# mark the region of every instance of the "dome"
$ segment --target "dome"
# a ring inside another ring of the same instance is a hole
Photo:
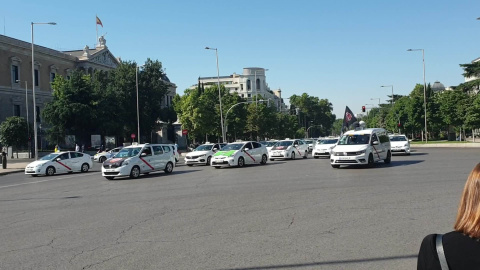
[[[161,78],[162,80],[167,82],[171,82],[167,76],[167,75],[163,73]]]
[[[433,85],[431,87],[434,92],[440,92],[445,90],[445,86],[441,83],[439,81],[435,81]]]

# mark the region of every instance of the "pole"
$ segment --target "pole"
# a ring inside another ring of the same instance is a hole
[[[137,143],[141,144],[140,143],[140,130],[139,113],[139,99],[138,82],[138,63],[136,66],[136,90],[137,108],[137,118],[138,134]]]
[[[30,159],[30,141],[29,126],[29,122],[28,105],[28,93],[27,89],[28,85],[27,86],[27,81],[25,81],[25,86],[26,104],[26,111],[27,129],[27,136],[28,140],[27,142],[29,157]]]
[[[34,126],[34,156],[35,160],[38,160],[38,150],[37,129],[37,112],[36,107],[35,86],[35,78],[34,57],[34,24],[35,23],[31,22],[31,29],[32,49],[32,92],[33,100],[34,120],[33,118]]]
[[[422,49],[423,70],[424,88],[424,109],[425,127],[425,139],[426,143],[428,143],[428,139],[427,124],[427,109],[426,92],[426,87],[425,70],[425,66],[424,53],[424,49]]]
[[[217,81],[219,96],[220,113],[221,119],[222,136],[222,140],[224,144],[225,142],[225,136],[223,120],[222,103],[220,87],[219,72],[219,68],[218,53],[218,49],[216,48],[215,50],[216,54],[217,72]]]
[[[393,85],[391,86],[392,88],[392,94],[391,105],[393,109],[394,98],[393,89]]]
[[[258,96],[256,84],[256,75],[257,71],[256,69],[254,73],[254,77],[255,93],[255,103],[256,107],[258,106],[257,99]]]

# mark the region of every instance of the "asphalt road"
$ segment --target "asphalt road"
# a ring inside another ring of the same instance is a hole
[[[373,169],[353,168],[332,169],[326,159],[314,159],[270,162],[266,165],[241,168],[214,169],[209,167],[177,167],[171,175],[156,173],[133,180],[128,179],[109,181],[100,176],[98,163],[90,173],[59,175],[35,178],[18,173],[0,177],[0,269],[345,269],[415,269],[417,252],[424,236],[431,233],[444,233],[452,230],[459,198],[468,173],[479,160],[478,149],[422,149],[409,156],[394,156],[390,165],[379,164]]]

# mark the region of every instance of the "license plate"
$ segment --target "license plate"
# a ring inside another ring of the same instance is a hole
[[[115,172],[115,170],[113,169],[105,169],[105,172]]]
[[[317,152],[321,153],[325,153],[325,150],[320,150]]]
[[[339,160],[349,160],[352,158],[348,157],[339,157]]]

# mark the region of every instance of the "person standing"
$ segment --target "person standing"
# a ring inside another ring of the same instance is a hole
[[[459,269],[465,270],[474,269],[480,269],[480,162],[474,168],[468,177],[461,197],[456,219],[454,226],[454,231],[447,233],[443,235],[431,234],[425,237],[422,241],[418,257],[417,266],[417,270],[441,270],[448,269],[452,270]]]
[[[56,145],[54,149],[54,152],[57,153],[58,151],[58,145]]]
[[[83,143],[81,149],[82,153],[84,153],[84,151],[85,145]]]
[[[75,149],[76,152],[79,152],[80,150],[80,148],[78,144],[76,144]]]

